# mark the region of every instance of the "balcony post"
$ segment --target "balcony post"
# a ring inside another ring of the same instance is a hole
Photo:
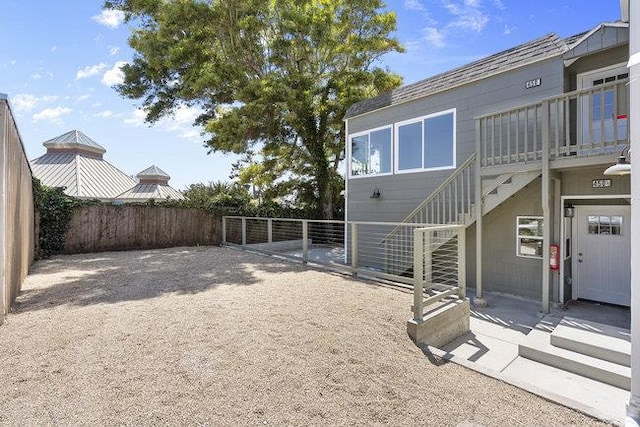
[[[482,235],[483,221],[482,178],[481,174],[482,160],[481,127],[480,120],[476,120],[476,152],[478,157],[475,163],[475,180],[474,185],[475,199],[476,233],[476,293],[473,304],[477,307],[485,307],[487,304],[483,296],[482,279]]]
[[[547,314],[550,310],[550,278],[551,274],[550,265],[550,249],[552,234],[552,218],[550,206],[551,193],[550,188],[551,183],[549,157],[550,157],[550,108],[549,101],[543,101],[541,109],[542,115],[542,191],[541,197],[543,216],[543,245],[542,280],[542,295],[541,308],[543,313]]]

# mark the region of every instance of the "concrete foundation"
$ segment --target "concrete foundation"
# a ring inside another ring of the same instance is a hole
[[[452,300],[444,302],[437,306],[425,316],[423,322],[419,323],[412,319],[407,322],[407,332],[414,342],[419,345],[424,344],[438,348],[440,348],[470,331],[470,307],[469,298],[462,300]]]
[[[275,242],[267,243],[258,243],[245,245],[247,249],[254,249],[263,251],[274,252],[281,252],[292,251],[302,249],[303,245],[303,239],[299,239],[295,240],[291,240]],[[312,239],[307,239],[307,244],[310,248],[312,244]]]

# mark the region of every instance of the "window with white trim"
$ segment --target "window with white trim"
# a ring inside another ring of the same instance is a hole
[[[544,242],[543,237],[543,217],[533,216],[517,216],[517,240],[516,255],[520,257],[535,258],[541,259],[543,255],[543,246]]]
[[[424,170],[446,169],[455,167],[455,109],[452,109],[422,117],[409,121],[398,123],[396,127],[396,172],[410,172]]]
[[[391,127],[386,127],[354,135],[350,137],[351,147],[351,176],[356,176],[380,174],[388,174],[392,172],[391,168],[392,162],[392,136]]]

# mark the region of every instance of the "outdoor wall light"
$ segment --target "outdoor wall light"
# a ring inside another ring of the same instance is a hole
[[[626,145],[622,150],[616,164],[611,166],[604,171],[604,175],[627,175],[631,173],[630,150],[630,145]]]
[[[376,198],[376,199],[381,197],[381,195],[380,191],[377,187],[375,188],[374,188],[372,193],[370,197],[371,198]]]

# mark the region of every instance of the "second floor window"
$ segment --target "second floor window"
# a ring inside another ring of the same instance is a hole
[[[396,167],[397,172],[405,172],[451,168],[455,166],[455,110],[449,110],[397,124],[396,129],[396,150],[397,154]]]
[[[351,175],[354,176],[391,173],[391,127],[387,127],[352,136],[351,139]]]

